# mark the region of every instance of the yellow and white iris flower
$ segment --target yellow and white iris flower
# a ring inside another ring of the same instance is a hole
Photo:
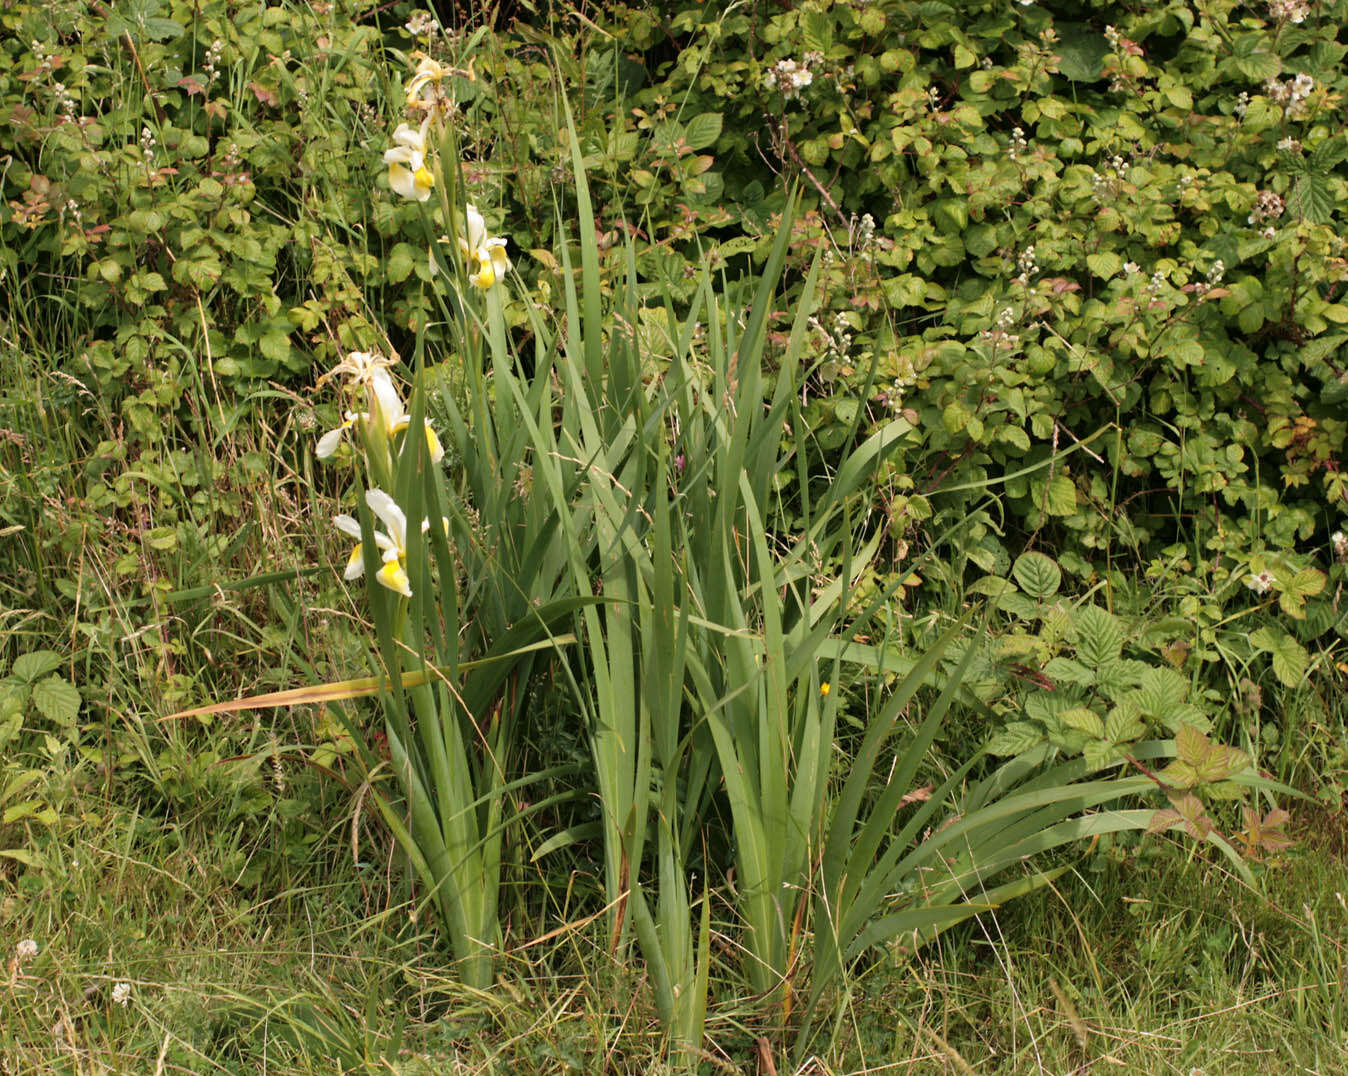
[[[388,368],[399,363],[398,357],[386,357],[379,353],[354,351],[348,353],[344,359],[317,380],[316,386],[320,387],[333,378],[344,375],[349,379],[349,384],[363,387],[367,386],[376,370]]]
[[[383,564],[376,574],[376,579],[381,585],[406,597],[413,596],[406,570],[406,515],[388,494],[376,488],[367,491],[365,497],[367,505],[384,527],[384,531],[374,530],[373,536]],[[334,517],[334,523],[341,532],[356,540],[356,544],[348,560],[343,577],[349,581],[362,577],[365,571],[362,536],[359,521],[346,513]],[[429,520],[423,520],[421,530],[424,535],[429,529]],[[448,518],[442,518],[442,525],[447,536],[449,531]]]
[[[317,443],[316,456],[320,459],[327,459],[335,454],[348,431],[358,423],[370,421],[373,412],[388,439],[403,433],[410,427],[410,416],[406,411],[401,397],[384,365],[370,368],[364,382],[369,394],[371,412],[346,411],[342,425],[324,434]],[[430,462],[437,465],[443,458],[443,448],[429,420],[425,418],[424,425]]]
[[[435,182],[434,176],[426,164],[427,136],[430,120],[428,115],[417,130],[404,123],[395,128],[393,139],[397,145],[384,153],[383,159],[389,166],[389,185],[395,192],[403,197],[423,202],[428,200]]]
[[[469,281],[479,289],[486,290],[502,279],[511,266],[505,250],[506,240],[502,237],[488,237],[484,219],[472,204],[467,204],[465,234],[459,238],[459,247],[466,262]]]
[[[369,386],[373,403],[386,434],[390,439],[408,429],[411,419],[391,378],[385,370],[377,370],[372,373]],[[429,419],[425,419],[424,424],[426,440],[431,464],[438,464],[443,458],[443,449]]]
[[[373,536],[383,562],[376,575],[376,580],[387,588],[410,598],[412,594],[406,570],[406,516],[389,495],[378,488],[366,491],[366,503],[385,528],[383,532],[375,529]],[[352,580],[362,577],[365,571],[362,536],[359,521],[349,515],[344,514],[334,517],[334,523],[341,532],[355,539],[357,543],[348,560],[344,573],[344,579]]]
[[[451,69],[424,55],[407,87],[406,98],[409,107],[426,106],[434,107],[437,102],[439,87],[443,80],[451,74]],[[430,93],[423,93],[429,89]]]

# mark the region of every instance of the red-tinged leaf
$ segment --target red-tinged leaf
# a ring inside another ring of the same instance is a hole
[[[228,108],[225,102],[218,100],[208,101],[203,107],[203,110],[210,116],[217,118],[225,118],[228,113]]]
[[[1180,827],[1196,839],[1203,839],[1212,830],[1213,824],[1200,800],[1190,792],[1167,792],[1172,808],[1159,810],[1153,815],[1148,826],[1148,832],[1157,833],[1169,828]]]
[[[1205,757],[1209,743],[1208,738],[1196,729],[1188,725],[1182,725],[1175,737],[1176,749],[1180,760],[1196,768],[1201,760]]]
[[[248,87],[260,103],[267,105],[271,107],[276,107],[279,103],[279,99],[275,92],[255,81],[250,81]]]
[[[1247,854],[1255,856],[1267,853],[1275,853],[1291,847],[1295,842],[1287,833],[1285,828],[1290,819],[1290,814],[1282,809],[1274,808],[1261,818],[1256,810],[1246,807],[1243,811],[1245,822],[1245,831],[1239,835],[1246,846]]]
[[[1180,822],[1181,818],[1178,812],[1172,809],[1158,809],[1152,816],[1146,829],[1149,834],[1155,834],[1163,832]]]
[[[196,79],[190,76],[185,76],[177,81],[177,86],[186,90],[189,96],[204,95],[206,91],[204,86]]]

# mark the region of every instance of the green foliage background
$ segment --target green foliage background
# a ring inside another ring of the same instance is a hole
[[[350,349],[429,353],[431,407],[462,390],[453,339],[436,308],[418,209],[389,192],[381,162],[414,50],[475,57],[474,80],[455,80],[463,176],[541,307],[557,306],[580,250],[559,227],[577,208],[561,94],[570,101],[594,200],[599,278],[616,294],[632,236],[638,279],[635,330],[651,368],[668,359],[666,295],[688,303],[704,261],[729,283],[763,271],[792,183],[802,195],[768,339],[765,394],[774,392],[796,305],[817,256],[820,303],[791,383],[802,386],[787,430],[801,465],[776,477],[772,510],[789,533],[860,441],[895,420],[907,426],[872,493],[848,503],[875,563],[856,583],[860,602],[894,591],[876,618],[877,637],[920,648],[975,600],[993,608],[990,636],[948,660],[969,669],[968,707],[926,780],[989,746],[1004,756],[1052,750],[1096,766],[1118,761],[1141,737],[1197,728],[1341,809],[1348,758],[1340,703],[1345,559],[1330,536],[1343,529],[1348,345],[1344,0],[1312,4],[1301,23],[1227,0],[1126,5],[985,2],[613,3],[575,14],[546,4],[516,22],[461,11],[434,33],[410,3],[135,0],[102,5],[21,0],[0,11],[0,665],[0,881],[31,902],[88,900],[102,884],[67,863],[68,834],[98,832],[119,849],[154,843],[155,868],[204,856],[219,886],[206,903],[250,925],[263,907],[341,875],[352,917],[378,882],[361,849],[376,845],[350,732],[325,711],[243,723],[162,724],[156,719],[191,702],[364,672],[361,615],[328,567],[344,557],[327,526],[340,486],[312,462],[312,441],[341,418],[317,378]],[[567,774],[586,753],[558,691],[532,687],[520,754]],[[559,868],[528,859],[545,834],[507,841],[505,874],[570,892]],[[894,670],[838,700],[843,751]],[[142,946],[152,928],[119,925],[84,936],[89,953]],[[547,825],[595,825],[561,776],[540,793],[562,803]],[[1341,950],[1315,943],[1306,997],[1341,979]],[[230,1003],[210,1034],[247,1044],[252,1010]],[[1281,850],[1280,818],[1245,819],[1248,849]],[[506,913],[552,928],[521,882]],[[527,349],[533,329],[513,310],[512,342]],[[1092,865],[1133,854],[1106,841]],[[1217,787],[1216,823],[1238,832]],[[207,1037],[171,1055],[186,1068]],[[374,976],[371,997],[403,990]]]

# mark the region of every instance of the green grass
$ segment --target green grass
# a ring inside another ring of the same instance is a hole
[[[540,943],[539,923],[520,923],[496,986],[485,992],[468,991],[449,975],[427,925],[414,923],[385,862],[352,863],[345,818],[315,850],[311,866],[282,890],[240,883],[231,841],[207,824],[169,825],[81,795],[56,839],[39,843],[53,857],[42,888],[24,884],[0,901],[0,938],[35,938],[42,951],[3,986],[0,1059],[11,1073],[195,1073],[325,1073],[440,1072],[536,1074],[657,1071],[662,1038],[649,997],[615,1005],[639,973],[610,963],[603,920],[580,922]],[[813,1072],[1054,1073],[1075,1072],[1276,1074],[1337,1072],[1348,1062],[1343,991],[1348,916],[1343,901],[1342,835],[1322,844],[1312,830],[1303,845],[1263,876],[1263,892],[1250,892],[1228,873],[1188,858],[1180,846],[1146,845],[1141,857],[1090,856],[1054,887],[951,933],[916,956],[879,961],[856,984],[850,1005]],[[746,1002],[715,969],[704,1071],[759,1071],[754,1044],[740,1020]],[[112,987],[123,980],[133,985],[126,1008],[111,1003]]]

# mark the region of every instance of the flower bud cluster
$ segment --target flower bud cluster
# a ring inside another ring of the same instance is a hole
[[[1018,160],[1020,156],[1028,150],[1029,144],[1021,127],[1017,126],[1013,128],[1007,150],[1008,156],[1013,162]]]
[[[1315,87],[1315,81],[1313,77],[1303,72],[1298,74],[1289,82],[1282,82],[1275,78],[1268,79],[1264,86],[1265,94],[1274,102],[1282,107],[1285,118],[1302,118],[1306,113],[1308,100]]]
[[[808,52],[799,63],[792,59],[784,59],[769,67],[763,76],[763,85],[766,89],[779,91],[787,102],[798,98],[803,90],[812,84],[814,77],[812,67],[823,60],[822,54],[815,52]]]
[[[1274,191],[1264,190],[1258,193],[1254,207],[1247,219],[1247,223],[1253,225],[1276,219],[1282,216],[1285,208],[1285,203],[1283,198]]]
[[[1017,324],[1018,318],[1013,308],[1005,307],[999,313],[995,321],[993,329],[983,330],[980,334],[981,341],[992,346],[995,350],[1001,348],[1015,348],[1020,342],[1020,336],[1009,331]]]
[[[1309,4],[1304,0],[1269,0],[1268,7],[1270,18],[1274,21],[1280,23],[1289,22],[1295,24],[1302,24],[1309,14]]]
[[[831,329],[815,318],[810,319],[812,326],[822,338],[826,360],[840,362],[846,359],[853,341],[852,326],[845,312],[839,311],[833,316]]]
[[[918,372],[910,358],[902,355],[898,357],[896,374],[889,386],[880,392],[876,401],[896,412],[901,409],[905,392],[918,381]]]
[[[78,106],[74,96],[63,82],[58,81],[54,83],[52,88],[57,100],[58,106],[68,120],[73,120],[78,110]]]
[[[413,37],[432,39],[439,33],[439,27],[434,17],[429,11],[421,10],[412,14],[404,25],[404,29]]]
[[[875,219],[869,212],[858,218],[854,214],[851,219],[849,227],[849,238],[852,249],[862,262],[871,262],[873,258],[872,248],[874,244],[876,225]]]
[[[1331,537],[1331,542],[1334,555],[1338,560],[1348,560],[1348,537],[1341,531],[1336,531]]]
[[[1194,285],[1193,291],[1200,297],[1204,296],[1220,283],[1224,276],[1226,267],[1222,259],[1217,259],[1212,264],[1207,272],[1205,280]]]
[[[1017,261],[1017,267],[1020,274],[1015,278],[1015,282],[1027,287],[1031,278],[1039,269],[1034,245],[1027,245],[1019,255]]]
[[[153,133],[147,126],[142,128],[140,140],[140,147],[142,155],[147,165],[152,164],[154,159],[157,142]]]
[[[215,39],[209,47],[203,61],[202,69],[207,78],[207,85],[213,85],[219,76],[218,66],[223,49],[223,42],[219,39]]]

